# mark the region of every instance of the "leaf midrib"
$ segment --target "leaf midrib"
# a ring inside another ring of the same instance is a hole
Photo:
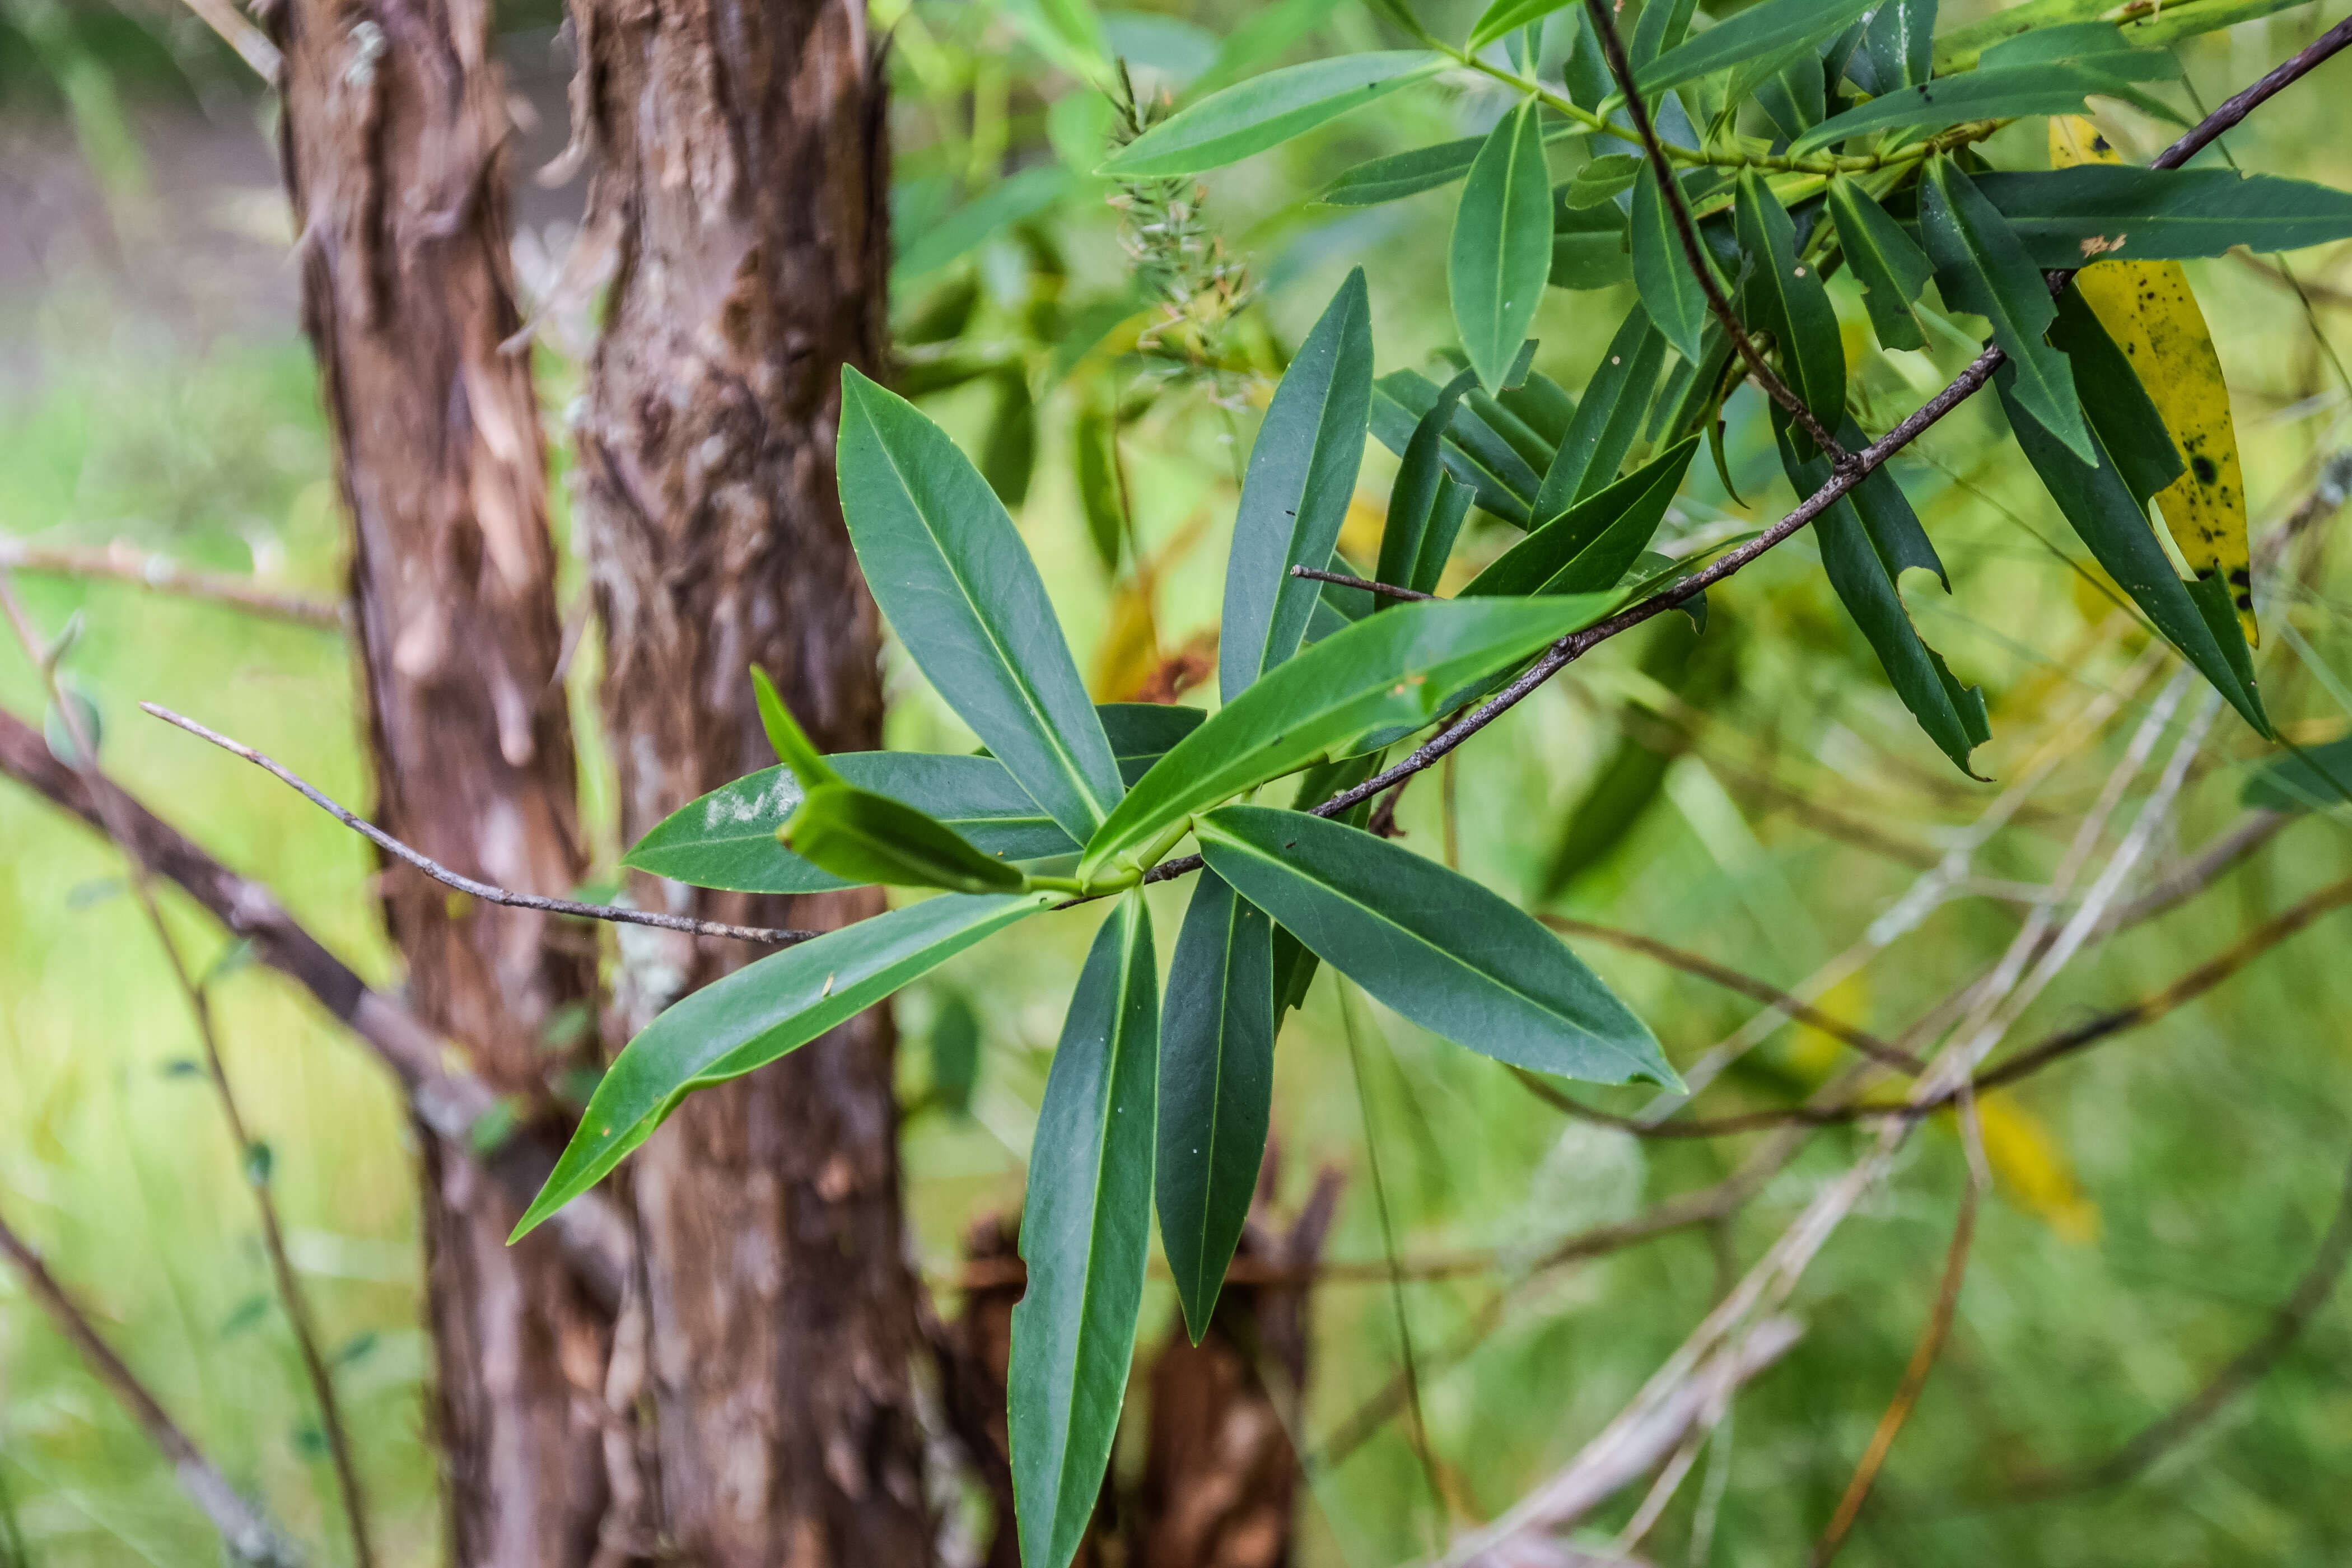
[[[876,443],[940,561],[1003,668],[1009,672],[1022,701],[1047,742],[1047,749],[1063,768],[1089,816],[1089,829],[1099,826],[1108,811],[1064,742],[1058,725],[1051,722],[1023,666],[1013,658],[992,620],[984,613],[955,565],[927,510],[917,499],[889,442],[878,439]]]

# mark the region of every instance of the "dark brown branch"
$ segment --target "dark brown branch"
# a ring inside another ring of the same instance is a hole
[[[342,626],[342,609],[337,605],[324,600],[272,591],[246,577],[199,571],[183,566],[160,554],[137,550],[119,542],[102,549],[40,545],[18,541],[0,540],[0,570],[16,570],[33,574],[113,581],[152,591],[224,604],[236,608],[299,624],[333,629]]]
[[[214,1525],[236,1562],[260,1568],[299,1568],[303,1557],[282,1531],[240,1494],[199,1449],[112,1348],[99,1335],[89,1318],[52,1276],[38,1255],[0,1216],[0,1247],[60,1331],[171,1464],[177,1483]]]
[[[1586,8],[1659,186],[1661,198],[1674,219],[1688,267],[1704,292],[1711,310],[1758,384],[1793,418],[1837,468],[1850,468],[1854,460],[1795,393],[1766,363],[1719,286],[1645,102],[1638,89],[1609,5],[1602,0],[1586,0]]]
[[[2234,1357],[2184,1405],[2150,1425],[2110,1456],[2080,1468],[2027,1480],[2007,1501],[2028,1501],[2111,1487],[2130,1479],[2192,1434],[2268,1373],[2330,1300],[2352,1255],[2352,1166],[2348,1166],[2334,1219],[2312,1261],[2288,1298],[2276,1309],[2267,1331]]]
[[[1796,1021],[1837,1039],[1885,1066],[1914,1075],[1925,1070],[1925,1064],[1916,1057],[1861,1028],[1832,1016],[1788,992],[1698,954],[1638,933],[1564,916],[1542,914],[1538,920],[1555,931],[1603,942],[1646,956],[1775,1008]]]
[[[1916,1343],[1906,1371],[1811,1556],[1811,1568],[1827,1568],[1842,1547],[1872,1489],[1897,1436],[1914,1409],[1951,1330],[1971,1249],[1982,1185],[1972,1162],[1968,1180],[1963,1184],[1954,1233],[1948,1247],[1936,1301]],[[1965,1113],[1973,1119],[1975,1106],[1969,1101]]]
[[[541,1128],[525,1128],[488,1155],[472,1152],[470,1133],[499,1104],[482,1079],[450,1068],[455,1056],[443,1037],[422,1023],[403,1003],[372,988],[289,914],[267,888],[232,872],[101,774],[89,780],[53,755],[39,731],[0,710],[0,772],[101,831],[110,812],[142,859],[236,935],[252,943],[255,958],[300,984],[328,1013],[363,1040],[401,1081],[412,1111],[427,1131],[442,1140],[447,1157],[480,1163],[520,1205],[527,1205],[553,1168],[562,1143]],[[551,1220],[572,1270],[593,1297],[611,1310],[618,1306],[631,1249],[626,1228],[603,1194],[591,1193],[575,1201]]]
[[[1288,570],[1292,577],[1329,584],[1407,601],[1427,601],[1434,599],[1435,595],[1407,587],[1301,565],[1294,565]]]
[[[393,856],[438,881],[488,902],[568,917],[640,925],[704,936],[786,945],[814,938],[819,931],[740,926],[617,906],[599,905],[509,890],[457,873],[426,857],[345,808],[270,757],[157,703],[142,701],[140,705],[144,711],[205,740],[273,774],[325,811]]]

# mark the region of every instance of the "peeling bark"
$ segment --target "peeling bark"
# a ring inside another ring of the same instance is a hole
[[[880,742],[879,626],[842,524],[832,463],[842,365],[878,371],[884,355],[887,239],[882,87],[855,0],[572,0],[579,70],[573,142],[593,169],[583,245],[609,248],[609,313],[579,426],[579,512],[608,646],[604,708],[620,779],[622,834],[631,840],[698,795],[772,762],[751,698],[747,668],[762,665],[821,747],[842,751]],[[646,1366],[664,1531],[685,1555],[706,1564],[923,1564],[933,1552],[911,1375],[922,1341],[900,1210],[890,1024],[877,1009],[745,1080],[694,1095],[634,1159],[634,1188],[648,1278]],[[636,930],[625,934],[616,1008],[632,1032],[681,994],[759,955],[731,946]],[[830,928],[877,911],[871,891],[789,900],[701,893],[640,876],[631,891],[646,903],[744,922]]]
[[[504,149],[509,128],[485,0],[279,0],[264,16],[286,57],[282,158],[299,227],[304,323],[316,351],[352,535],[352,585],[375,770],[376,818],[396,836],[463,872],[511,888],[560,894],[580,878],[572,742],[556,670],[559,645],[541,430],[526,359],[499,350],[518,327],[509,273]],[[423,1143],[428,1307],[436,1351],[435,1428],[447,1474],[451,1560],[462,1568],[566,1568],[588,1561],[605,1501],[599,1428],[590,1396],[602,1385],[608,1323],[546,1239],[505,1246],[518,1210],[512,1193],[428,1139]],[[594,994],[593,937],[530,911],[467,904],[413,871],[393,865],[383,875],[384,906],[417,1016],[467,1050],[490,1088],[544,1116],[547,1072],[564,1064],[540,1043],[550,1018]]]

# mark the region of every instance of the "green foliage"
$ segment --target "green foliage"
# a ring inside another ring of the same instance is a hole
[[[1538,106],[1529,100],[1498,121],[1470,168],[1454,222],[1448,276],[1454,317],[1477,376],[1490,393],[1503,392],[1538,304],[1549,271],[1550,253],[1550,184],[1540,132]]]

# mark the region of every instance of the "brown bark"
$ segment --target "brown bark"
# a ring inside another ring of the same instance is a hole
[[[466,874],[514,889],[560,894],[579,878],[572,752],[561,688],[541,437],[526,359],[499,351],[518,327],[509,271],[504,150],[508,122],[484,0],[278,0],[267,17],[285,55],[283,157],[298,225],[305,326],[314,342],[352,532],[352,582],[382,823],[394,834]],[[428,1308],[436,1355],[436,1433],[447,1468],[452,1562],[509,1568],[579,1564],[590,1554],[605,1499],[599,1426],[585,1389],[601,1384],[606,1318],[573,1283],[552,1240],[504,1244],[518,1210],[509,1192],[424,1142]],[[394,865],[382,879],[388,923],[405,960],[414,1008],[428,1026],[464,1044],[483,1080],[530,1108],[547,1104],[542,1030],[556,1010],[593,994],[593,939],[535,912],[463,903],[416,873]]]
[[[622,835],[632,839],[698,795],[770,763],[747,670],[761,664],[822,747],[841,751],[879,744],[878,626],[841,521],[832,460],[842,365],[878,370],[884,354],[887,247],[881,88],[857,0],[572,0],[580,68],[574,142],[594,158],[586,242],[613,248],[614,281],[580,433],[581,518],[608,647],[604,706],[620,780]],[[933,1554],[911,1378],[922,1342],[900,1211],[890,1023],[877,1010],[741,1082],[692,1097],[634,1160],[634,1189],[647,1273],[646,1388],[654,1410],[662,1528],[679,1551],[705,1564],[922,1564]],[[633,1031],[675,998],[759,955],[661,932],[628,931],[616,1005]],[[829,928],[878,910],[870,892],[793,900],[709,894],[640,877],[632,891],[655,905],[756,923]]]

